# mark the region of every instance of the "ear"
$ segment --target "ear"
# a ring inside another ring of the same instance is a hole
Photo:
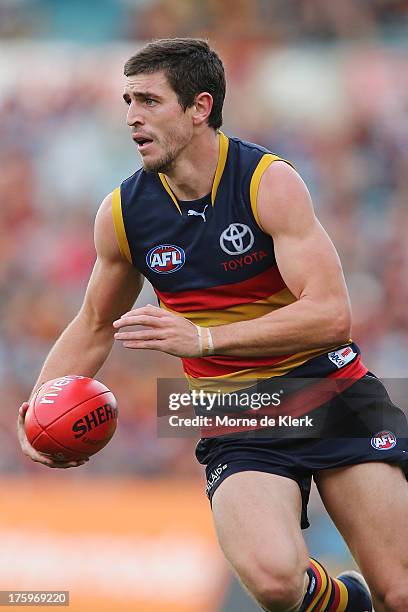
[[[194,125],[198,126],[202,124],[207,121],[212,109],[213,105],[213,99],[210,93],[206,92],[202,92],[196,96],[192,110],[192,117]]]

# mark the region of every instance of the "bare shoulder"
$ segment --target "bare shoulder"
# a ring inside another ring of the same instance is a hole
[[[303,180],[296,170],[286,162],[276,160],[265,171],[261,180],[258,194],[257,207],[259,219],[263,229],[272,235],[287,231],[298,232],[317,222],[314,214],[312,201],[308,190]]]

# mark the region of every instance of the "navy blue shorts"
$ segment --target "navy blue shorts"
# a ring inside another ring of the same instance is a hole
[[[253,432],[201,439],[196,448],[197,461],[206,466],[207,487],[206,492],[210,502],[214,493],[223,481],[232,474],[245,471],[257,471],[280,475],[294,480],[298,483],[302,498],[302,511],[301,524],[302,528],[308,528],[307,506],[309,498],[312,478],[321,470],[374,461],[400,465],[408,479],[408,426],[404,413],[392,403],[385,388],[371,373],[328,402],[326,409],[336,415],[336,426],[338,426],[338,411],[343,410],[347,420],[347,424],[344,430],[347,434],[336,437],[312,438],[283,438],[255,437]],[[373,403],[372,393],[366,395],[363,382],[375,385],[375,402]],[[380,401],[382,409],[380,419],[378,408]],[[356,437],[348,437],[351,430]],[[355,406],[354,410],[350,410],[350,405]]]

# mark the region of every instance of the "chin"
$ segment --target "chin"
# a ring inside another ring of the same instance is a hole
[[[174,160],[174,156],[169,156],[164,159],[149,160],[143,159],[143,168],[146,172],[157,173],[168,173],[171,169],[173,165]]]
[[[165,172],[165,168],[160,164],[155,162],[147,162],[143,161],[143,170],[150,173],[161,173]]]

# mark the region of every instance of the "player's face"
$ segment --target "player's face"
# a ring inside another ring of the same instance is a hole
[[[123,97],[128,106],[127,123],[131,127],[132,137],[142,158],[144,169],[153,172],[168,172],[172,169],[177,158],[190,141],[192,137],[192,124],[188,111],[184,111],[180,105],[176,94],[170,86],[164,73],[160,71],[152,74],[142,74],[126,77],[126,82]]]

